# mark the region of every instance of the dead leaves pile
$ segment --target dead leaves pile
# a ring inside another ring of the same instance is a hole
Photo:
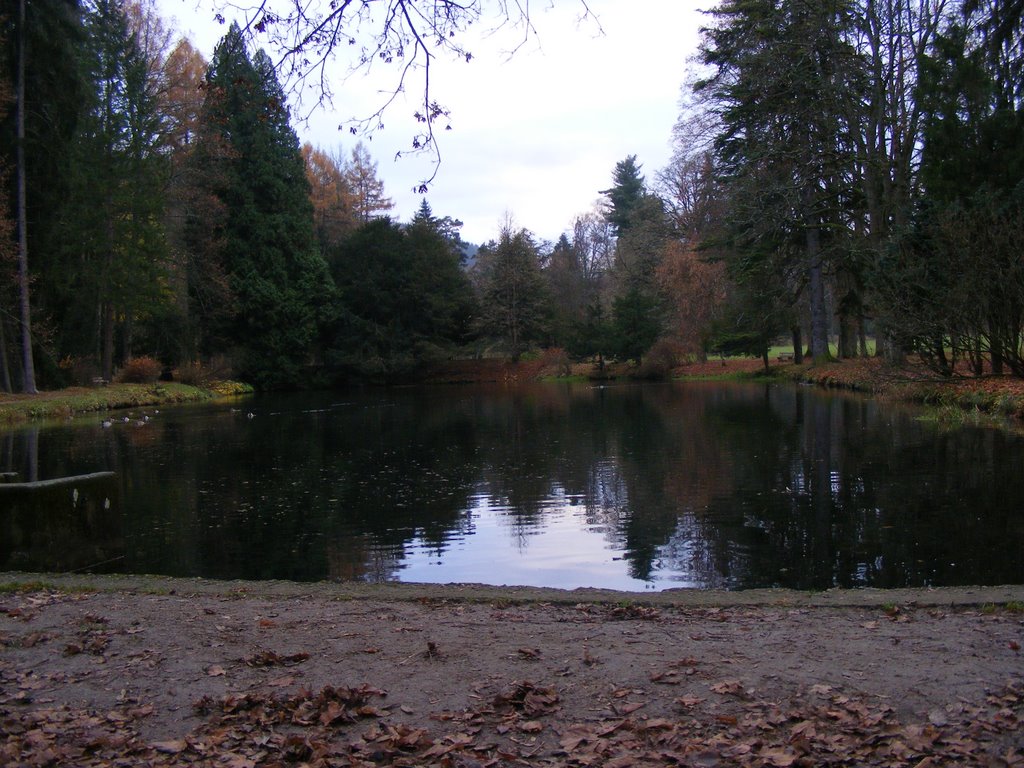
[[[139,721],[152,715],[152,708],[132,702],[105,714],[49,708],[26,711],[0,709],[0,763],[6,766],[117,765],[262,767],[371,768],[377,766],[453,768],[491,768],[504,765],[627,768],[634,766],[743,766],[778,768],[797,766],[1024,766],[1024,755],[1019,752],[1024,685],[1011,685],[977,706],[962,704],[932,713],[927,724],[901,724],[889,707],[870,704],[820,684],[787,706],[758,698],[733,680],[707,686],[721,701],[688,696],[676,700],[677,714],[671,717],[632,716],[640,706],[624,706],[592,720],[576,722],[562,716],[560,693],[553,688],[524,681],[515,683],[476,708],[433,717],[449,731],[439,736],[391,718],[393,707],[383,703],[387,692],[367,685],[304,691],[288,696],[255,692],[195,702],[195,711],[204,721],[182,739],[148,742],[139,737]],[[359,723],[373,723],[359,734]]]
[[[702,717],[693,710],[703,701],[693,696],[676,700],[684,714],[678,718],[623,719],[568,727],[562,731],[561,746],[562,765],[625,768],[636,766],[743,766],[785,768],[793,766],[909,766],[920,768],[939,766],[1024,766],[1024,757],[1012,742],[1020,730],[1024,688],[1010,687],[987,702],[988,706],[961,706],[925,725],[902,725],[889,707],[875,707],[842,694],[820,697],[831,690],[824,686],[815,686],[818,701],[788,708],[755,699],[736,680],[710,685],[712,692],[749,699],[736,713]]]

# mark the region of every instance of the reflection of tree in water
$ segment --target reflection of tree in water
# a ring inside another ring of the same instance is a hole
[[[718,585],[729,561],[719,549],[719,543],[704,532],[704,519],[700,514],[714,498],[731,493],[730,455],[723,450],[713,426],[706,418],[707,411],[714,408],[719,398],[755,397],[756,389],[687,385],[682,387],[663,387],[643,391],[649,412],[645,419],[630,419],[630,441],[625,441],[620,463],[630,494],[630,513],[620,526],[633,577],[651,579],[656,571],[671,575],[685,583],[702,586]]]
[[[22,467],[32,453],[40,478],[115,469],[126,508],[116,525],[128,571],[219,577],[389,580],[398,577],[411,546],[442,560],[453,539],[471,536],[480,509],[499,509],[520,547],[545,530],[551,514],[567,516],[582,530],[601,535],[628,560],[630,575],[638,579],[671,578],[692,586],[798,586],[988,583],[1023,581],[1024,525],[1017,500],[1024,496],[1020,438],[993,430],[967,429],[946,433],[868,401],[781,387],[683,385],[403,390],[353,395],[346,404],[325,408],[317,397],[300,395],[253,401],[254,419],[221,409],[194,409],[138,427],[85,427],[41,432],[39,441],[5,439],[0,465]]]
[[[582,498],[581,526],[603,533],[614,548],[622,550],[633,578],[650,580],[664,554],[661,547],[671,541],[686,501],[700,503],[699,494],[715,483],[685,483],[687,478],[698,478],[722,461],[707,447],[714,439],[697,429],[705,396],[698,391],[674,387],[618,386],[568,389],[551,387],[490,403],[487,408],[491,430],[503,439],[484,439],[486,490],[509,510],[512,533],[525,544],[529,535],[543,530],[543,518],[549,508],[566,512],[562,498]],[[696,459],[703,453],[704,464]]]
[[[880,586],[1018,582],[1024,575],[1018,556],[1024,533],[1011,501],[1022,493],[1020,474],[1000,465],[1019,460],[1020,440],[994,430],[963,430],[942,436],[904,412],[879,409],[876,403],[844,397],[833,399],[798,390],[772,389],[769,395],[770,415],[755,406],[732,405],[713,415],[722,441],[736,457],[736,493],[713,504],[704,529],[709,539],[719,541],[722,566],[732,586],[747,587],[775,584],[803,588],[869,585]],[[1014,450],[999,450],[1008,440],[1016,443]],[[993,471],[1002,481],[992,483]],[[1018,458],[1000,462],[1000,456]]]
[[[464,512],[476,476],[471,459],[474,447],[471,425],[457,410],[441,418],[427,400],[410,397],[383,400],[372,397],[357,399],[349,409],[318,414],[315,429],[303,418],[260,417],[242,426],[259,430],[247,439],[270,448],[257,455],[247,476],[248,488],[236,485],[228,491],[249,502],[245,515],[227,517],[237,535],[245,537],[245,550],[230,553],[237,562],[253,562],[253,553],[261,553],[265,567],[288,578],[367,578],[375,581],[394,577],[406,545],[416,538],[442,551],[451,535],[466,524]],[[220,547],[233,545],[231,536],[218,537]],[[279,509],[267,508],[267,501],[276,499]],[[211,513],[217,515],[217,505],[210,505]],[[291,544],[290,554],[281,542]]]

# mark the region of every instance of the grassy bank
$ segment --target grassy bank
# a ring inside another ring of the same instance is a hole
[[[939,378],[922,367],[911,363],[900,367],[891,367],[875,357],[834,362],[822,365],[781,365],[771,369],[776,377],[801,383],[866,392],[953,411],[982,413],[1001,418],[1024,419],[1024,380],[1010,376],[961,377]]]
[[[201,388],[173,382],[160,382],[149,384],[112,384],[104,387],[86,388],[77,387],[31,395],[18,394],[14,395],[0,394],[0,425],[12,425],[33,420],[68,419],[80,414],[112,410],[145,407],[210,400],[216,397],[247,393],[253,391],[248,386],[232,382],[226,382],[213,385],[209,388]]]

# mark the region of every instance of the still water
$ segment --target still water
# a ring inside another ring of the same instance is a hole
[[[97,415],[65,426],[0,433],[0,470],[16,471],[23,482],[109,471],[114,475],[35,490],[0,490],[0,569],[145,573],[216,578],[451,582],[629,589],[952,585],[1024,583],[1024,439],[996,429],[942,429],[915,411],[852,396],[781,385],[676,383],[657,385],[556,385],[426,388],[263,396],[237,403],[137,411],[130,422],[103,428]]]

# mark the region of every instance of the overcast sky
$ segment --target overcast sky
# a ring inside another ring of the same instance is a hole
[[[523,39],[520,31],[509,29],[486,35],[487,25],[479,25],[478,36],[460,38],[473,55],[472,62],[439,60],[431,76],[434,97],[451,110],[452,131],[439,134],[442,163],[426,197],[436,215],[462,219],[464,240],[480,243],[496,237],[505,217],[551,241],[570,228],[573,217],[590,209],[610,183],[614,165],[629,155],[636,154],[649,181],[669,161],[671,129],[678,116],[681,89],[697,45],[699,27],[708,21],[697,9],[712,7],[715,0],[587,0],[599,23],[579,19],[582,6],[575,0],[558,0],[555,6],[538,1],[529,5],[536,34],[510,58],[507,52]],[[431,157],[394,156],[407,148],[417,128],[411,116],[415,107],[399,101],[384,116],[385,129],[364,140],[376,161],[388,195],[395,201],[394,218],[409,220],[422,200],[414,188],[432,173]],[[339,60],[333,107],[315,112],[307,124],[295,123],[301,139],[329,150],[349,152],[357,139],[337,126],[376,111],[391,80],[383,68],[372,75],[342,78],[347,61]],[[208,57],[225,28],[213,20],[213,0],[157,0],[163,14]]]

